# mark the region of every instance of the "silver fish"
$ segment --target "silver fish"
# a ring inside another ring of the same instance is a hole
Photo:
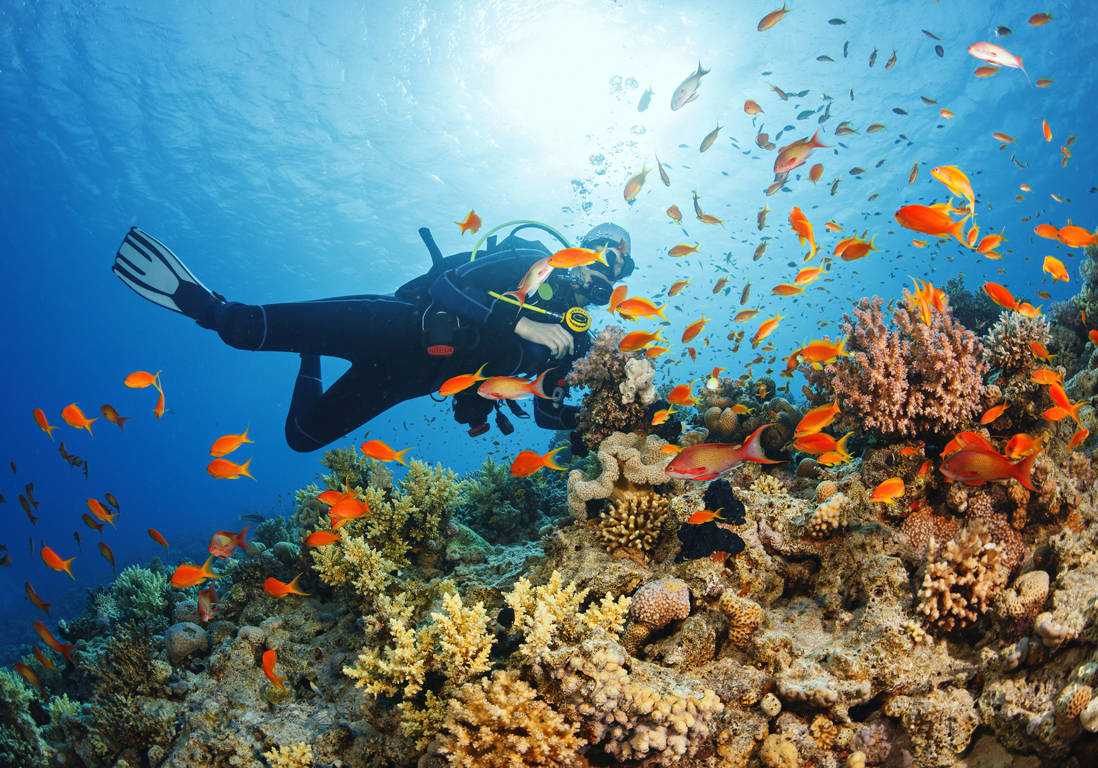
[[[672,96],[670,106],[673,111],[679,109],[697,98],[697,91],[701,78],[710,71],[703,68],[699,60],[697,71],[689,76],[677,87]]]
[[[716,128],[707,134],[703,139],[699,147],[699,152],[703,152],[710,148],[716,139],[721,127],[718,123]]]
[[[650,86],[648,89],[644,91],[639,101],[637,108],[638,112],[644,112],[649,106],[651,98],[654,92]]]

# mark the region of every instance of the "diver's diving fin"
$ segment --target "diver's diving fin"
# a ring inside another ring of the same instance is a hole
[[[140,296],[163,307],[200,321],[207,320],[214,309],[224,299],[206,288],[168,247],[150,235],[135,227],[131,227],[118,250],[112,268],[113,273]]]

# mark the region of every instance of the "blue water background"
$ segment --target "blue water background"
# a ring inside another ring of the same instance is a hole
[[[721,364],[735,376],[756,353],[746,346],[734,357],[725,338],[744,283],[750,279],[759,318],[787,315],[773,338],[780,353],[833,329],[851,300],[863,295],[898,296],[912,275],[940,284],[962,272],[972,289],[992,278],[1032,301],[1041,287],[1060,300],[1075,293],[1079,253],[1031,236],[1034,223],[1098,225],[1094,150],[1098,60],[1093,54],[1098,4],[1055,3],[1052,23],[1034,29],[1025,20],[1043,7],[1021,2],[898,0],[876,3],[801,2],[771,31],[754,28],[775,0],[740,2],[247,3],[5,2],[0,8],[0,222],[5,270],[0,286],[0,354],[6,372],[0,407],[4,465],[0,467],[2,534],[13,564],[0,572],[0,644],[8,661],[39,613],[23,598],[25,580],[55,607],[49,623],[80,610],[88,590],[112,575],[81,515],[88,497],[118,496],[123,514],[103,533],[121,568],[156,556],[201,561],[213,531],[241,528],[240,513],[290,513],[293,491],[317,476],[319,454],[297,455],[285,446],[281,432],[298,359],[292,355],[235,351],[192,322],[140,300],[109,272],[113,254],[128,226],[137,224],[169,244],[207,284],[234,300],[260,303],[392,290],[429,266],[416,228],[428,225],[447,254],[472,246],[453,223],[474,207],[488,227],[518,217],[547,221],[574,237],[608,218],[629,228],[639,269],[628,282],[631,295],[657,295],[675,279],[693,280],[670,314],[672,340],[691,319],[712,318],[696,364],[682,363],[681,344],[660,365],[660,379],[680,384]],[[470,439],[450,419],[448,405],[422,400],[403,404],[352,435],[356,446],[365,433],[465,473],[491,453],[505,461],[524,447],[543,449],[549,436],[523,423],[513,436]],[[930,167],[956,163],[973,179],[983,233],[1005,230],[1004,260],[987,261],[948,242],[919,251],[891,216],[900,205],[947,200]],[[826,220],[875,235],[880,252],[854,264],[840,263],[802,298],[771,297],[769,287],[792,279],[803,252],[785,221],[793,204],[806,211],[826,252],[840,237],[823,231]],[[759,129],[781,146],[815,131],[824,93],[833,99],[825,144],[776,196],[764,197],[774,156],[754,146]],[[247,427],[255,441],[230,458],[251,458],[255,480],[216,481],[204,473],[212,440]],[[995,41],[1023,57],[1030,79],[1055,78],[1054,86],[1038,90],[1017,69],[976,80],[969,43]],[[90,436],[63,425],[59,410],[75,401],[91,416],[106,402],[132,418],[124,432],[100,418]],[[154,391],[124,389],[122,378],[137,369],[162,370],[168,414],[153,418]],[[43,407],[67,448],[90,462],[89,479],[67,466],[30,416]],[[673,179],[666,189],[653,172],[633,206],[622,200],[623,183],[658,154]],[[696,101],[673,113],[669,96],[700,60],[708,69]],[[28,538],[75,558],[75,581],[45,568]],[[1039,263],[1050,252],[1065,260],[1074,277],[1068,286],[1043,281]],[[36,529],[25,518],[16,496],[32,480],[42,505]],[[694,188],[705,211],[726,220],[721,228],[699,224],[690,214]],[[666,250],[677,242],[701,243],[699,256],[670,260]],[[723,127],[714,147],[699,155],[698,143],[718,123]],[[1058,148],[1071,133],[1079,136],[1065,169]],[[756,212],[766,203],[773,210],[764,233],[755,229]],[[168,554],[146,535],[157,527],[172,544]],[[685,213],[681,229],[663,211],[673,202]],[[1014,135],[1017,143],[1000,152],[993,131]],[[814,161],[826,165],[819,185],[805,178]],[[749,97],[766,110],[753,120],[741,107]],[[769,85],[808,95],[781,102]],[[844,119],[861,132],[845,138],[833,134]],[[645,113],[636,105],[648,85],[656,91]],[[344,364],[325,360],[325,378],[332,381]],[[729,292],[713,296],[711,286],[729,275]],[[750,258],[762,239],[770,242],[761,262]],[[1055,131],[1052,144],[1041,138],[1041,118]],[[885,132],[865,134],[871,122],[886,123]],[[1034,191],[1014,200],[1023,181]],[[906,182],[916,160],[919,180]]]

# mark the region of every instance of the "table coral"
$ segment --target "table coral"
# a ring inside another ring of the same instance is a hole
[[[579,765],[582,761],[578,752],[584,745],[584,740],[576,735],[577,724],[566,721],[563,716],[539,698],[532,687],[505,671],[497,671],[492,676],[465,684],[450,701],[449,710],[443,723],[439,749],[453,768],[562,768]]]
[[[845,313],[841,331],[849,337],[847,348],[854,358],[842,358],[818,371],[805,371],[820,403],[837,395],[843,424],[856,425],[891,438],[924,434],[943,435],[962,427],[980,409],[980,396],[984,387],[982,376],[988,369],[979,340],[952,317],[949,307],[933,312],[929,326],[922,321],[917,307],[912,306],[905,291],[905,301],[892,312],[892,327],[886,322],[880,297],[859,300],[851,315]]]

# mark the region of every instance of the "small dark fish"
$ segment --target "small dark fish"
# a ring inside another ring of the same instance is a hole
[[[804,110],[797,115],[796,120],[801,120],[806,119],[811,116],[815,114],[815,110]]]
[[[741,293],[740,304],[741,306],[747,303],[749,295],[751,284],[749,281],[745,286]],[[765,250],[765,243],[759,246]]]
[[[923,34],[937,41],[942,39],[925,29],[922,29]]]
[[[83,477],[86,479],[88,478],[89,468],[89,466],[87,462],[83,462],[83,466],[82,469],[83,473]]]
[[[114,555],[110,547],[104,541],[98,542],[98,547],[101,554],[111,565],[113,570],[117,575],[117,572]]]
[[[849,91],[849,97],[852,102],[854,99],[854,93],[852,88],[850,88]]]
[[[877,162],[875,166],[875,168],[879,168],[886,162],[886,158],[883,158]]]
[[[79,550],[82,552],[82,545],[81,538],[78,531],[74,531],[73,534],[75,540],[78,545]]]
[[[995,35],[1001,37],[1010,35],[1012,32],[1010,28],[1005,26],[997,26]]]
[[[0,503],[6,503],[6,498],[2,495],[4,494],[0,493]]]
[[[31,523],[36,526],[39,516],[35,516],[27,499],[23,494],[18,494],[19,502]]]
[[[771,89],[784,101],[788,101],[789,95],[777,86],[771,84]]]
[[[895,49],[893,49],[890,57],[885,65],[885,69],[888,70],[892,68],[896,64],[897,58]]]
[[[875,47],[869,57],[868,64],[870,68],[874,67],[877,58],[878,52]]]
[[[937,104],[937,100],[924,96],[920,96],[921,100],[928,105],[933,105]]]
[[[901,108],[897,107],[892,109],[892,112],[899,115],[907,115],[908,113],[907,111]]]
[[[648,89],[644,91],[637,106],[638,112],[643,112],[648,108],[652,96],[654,92],[650,86]]]
[[[254,523],[262,523],[267,519],[262,514],[256,513],[244,513],[239,516],[240,521],[242,520]]]
[[[830,117],[830,112],[831,102],[829,101],[827,105],[823,114],[819,118],[817,123],[821,124],[825,123]]]
[[[843,57],[844,59],[848,57],[849,43],[849,41],[845,41],[843,45]]]
[[[1017,160],[1015,155],[1012,152],[1011,159],[1018,168],[1026,169],[1030,166],[1028,164],[1024,164]]]
[[[11,560],[10,553],[5,552],[0,558],[0,566],[5,568],[10,566]]]
[[[821,55],[816,58],[817,61],[827,63],[834,63],[835,60],[831,57],[827,55]]]
[[[850,169],[849,173],[852,175],[860,175],[865,173],[865,169],[857,166]]]
[[[29,544],[30,552],[33,554],[35,550],[34,545],[33,536],[29,536]]]
[[[937,55],[941,58],[944,57],[944,48],[940,45],[936,45],[935,47],[935,51]]]
[[[879,195],[879,193],[872,193],[867,199],[867,201],[871,202],[875,200]]]
[[[845,20],[841,18],[833,18],[829,19],[828,23],[835,26],[847,24]]]
[[[34,487],[34,483],[33,482],[25,484],[25,492],[28,500],[36,511],[40,506],[40,502],[33,498]]]
[[[120,511],[120,507],[119,503],[112,493],[108,492],[104,494],[106,501],[113,507],[114,507],[116,511]]]
[[[833,196],[836,194],[838,186],[841,180],[839,177],[836,177],[833,182],[830,189],[830,195]]]
[[[11,470],[13,474],[17,474],[17,470],[14,461],[10,461],[9,463]]]

